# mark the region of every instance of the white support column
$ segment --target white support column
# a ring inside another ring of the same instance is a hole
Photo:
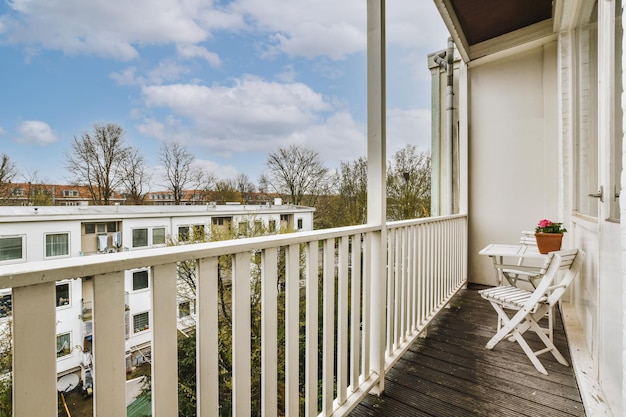
[[[196,332],[196,338],[197,400],[197,407],[198,417],[219,417],[219,381],[218,356],[219,352],[218,333],[218,263],[217,257],[200,260],[198,266],[196,302],[197,325]]]
[[[232,347],[232,384],[233,388],[232,407],[234,417],[249,417],[251,413],[251,353],[250,330],[251,326],[250,287],[250,252],[235,253],[233,262],[232,293],[232,324],[233,328]]]
[[[13,393],[13,416],[33,416],[52,417],[57,415],[56,366],[56,325],[55,282],[14,288],[12,296],[13,322]]]
[[[178,415],[178,368],[177,345],[177,273],[176,262],[154,267],[152,271],[152,318],[151,322],[152,334],[152,416],[157,417]]]
[[[369,259],[371,268],[371,323],[372,327],[371,340],[371,370],[379,375],[378,393],[382,393],[384,385],[385,347],[385,306],[386,292],[385,277],[387,251],[386,244],[386,136],[386,91],[385,82],[386,74],[385,39],[385,0],[367,0],[367,71],[368,107],[368,225],[381,225],[381,232],[374,235]]]
[[[109,274],[94,276],[93,288],[94,292],[93,309],[93,347],[94,369],[94,416],[117,416],[126,414],[126,384],[125,361],[125,310],[124,287],[124,272],[118,272]]]

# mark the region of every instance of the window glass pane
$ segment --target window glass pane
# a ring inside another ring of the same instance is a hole
[[[84,225],[85,227],[85,234],[94,234],[95,232],[95,224],[93,223],[88,223]]]
[[[152,240],[153,245],[158,245],[165,244],[165,228],[154,228],[152,231],[152,236],[153,242]]]
[[[69,255],[69,236],[66,232],[61,234],[50,234],[46,235],[46,257],[63,256]]]
[[[100,223],[96,225],[97,231],[99,233],[105,233],[106,231],[106,224],[102,223]]]
[[[117,232],[117,222],[109,222],[106,224],[107,230],[107,232]]]
[[[60,284],[56,286],[56,307],[68,305],[70,304],[70,293],[69,284],[67,283],[65,284]]]
[[[614,20],[615,24],[615,85],[614,108],[614,118],[615,124],[613,130],[611,143],[612,147],[611,154],[612,174],[611,172],[612,188],[609,192],[610,204],[610,219],[620,221],[620,211],[618,194],[621,189],[622,153],[623,120],[622,97],[623,92],[622,67],[623,46],[622,7],[622,0],[617,0],[615,3],[616,15]]]
[[[0,296],[0,317],[3,318],[7,317],[11,314],[12,306],[12,300],[11,295],[2,295],[4,296]]]
[[[133,272],[133,289],[134,291],[143,289],[148,288],[149,284],[148,275],[148,271],[146,270],[142,270],[144,271],[139,271]]]
[[[205,237],[205,230],[204,225],[194,225],[193,228],[193,240],[196,241],[204,241]]]
[[[189,238],[189,227],[187,226],[182,226],[178,228],[178,237],[179,241],[187,241]]]
[[[138,314],[134,316],[133,317],[133,325],[134,333],[137,333],[149,329],[149,317],[148,312],[143,312],[145,313]]]
[[[576,170],[577,212],[594,217],[598,217],[598,199],[587,196],[599,192],[598,171],[598,122],[597,105],[598,101],[597,92],[598,77],[597,70],[598,65],[597,52],[598,39],[597,28],[597,2],[587,19],[588,23],[581,25],[577,33],[578,73],[578,96],[576,144]]]
[[[274,220],[269,220],[269,231],[272,232],[276,231],[276,221]]]
[[[56,349],[57,353],[57,357],[61,357],[67,355],[71,353],[71,344],[70,333],[65,333],[57,336],[57,344]]]
[[[189,301],[185,301],[187,302],[181,302],[179,305],[179,318],[185,317],[190,315],[191,311],[191,306]]]
[[[245,235],[247,232],[247,222],[239,222],[238,225],[238,233],[242,235]]]
[[[135,247],[143,247],[148,246],[148,229],[133,229],[132,234],[132,246]]]
[[[23,237],[19,236],[15,237],[0,238],[0,261],[12,260],[19,259],[23,259],[23,246],[22,248]]]
[[[298,220],[297,218],[297,229],[302,229],[303,227],[303,219],[299,218]]]

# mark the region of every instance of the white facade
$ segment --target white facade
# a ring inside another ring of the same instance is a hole
[[[202,233],[205,237],[231,227],[236,236],[255,231],[265,234],[274,234],[281,231],[296,230],[308,231],[313,229],[313,208],[282,205],[242,206],[244,205],[210,206],[105,206],[61,207],[0,207],[0,265],[46,261],[62,262],[66,258],[82,256],[101,256],[120,251],[131,251],[163,246],[173,241],[180,243],[192,239],[191,233]],[[74,279],[57,282],[56,300],[57,370],[60,375],[89,366],[93,329],[92,312],[94,296],[92,277],[78,277]],[[134,366],[149,356],[152,333],[152,278],[150,267],[125,271],[124,282],[125,291],[127,367]],[[181,300],[179,306],[179,327],[183,330],[193,324],[194,300]],[[11,290],[3,290],[0,296],[9,296]]]

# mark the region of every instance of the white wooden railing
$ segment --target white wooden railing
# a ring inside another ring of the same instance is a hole
[[[152,398],[153,416],[178,416],[176,327],[177,305],[177,262],[190,259],[197,259],[197,416],[220,416],[220,401],[218,387],[218,256],[232,254],[232,414],[238,416],[251,416],[251,271],[251,253],[260,253],[262,322],[261,349],[261,415],[346,415],[371,389],[383,389],[382,370],[372,371],[372,353],[384,350],[384,368],[388,369],[466,280],[467,222],[464,215],[388,223],[385,227],[359,226],[300,233],[163,248],[6,266],[0,270],[0,288],[13,288],[13,407],[15,416],[57,416],[55,328],[55,281],[74,277],[93,277],[94,416],[126,416],[125,377],[124,270],[148,266],[152,267]],[[285,364],[278,362],[278,301],[279,253],[284,251],[285,285]],[[305,316],[305,375],[300,375],[300,316]],[[375,276],[370,272],[373,258],[387,264],[387,277]],[[371,292],[373,282],[386,279],[386,297]],[[387,253],[373,253],[372,248],[386,246],[373,244],[373,239],[386,239]],[[284,393],[279,397],[278,369],[285,369]],[[304,412],[300,404],[300,379],[304,381]],[[371,308],[376,301],[387,299],[386,309]],[[385,318],[371,312],[382,310],[389,312]]]

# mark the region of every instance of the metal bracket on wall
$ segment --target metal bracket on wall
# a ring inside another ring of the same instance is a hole
[[[600,186],[598,193],[592,193],[588,194],[588,197],[599,198],[601,202],[604,202],[603,195],[603,186]]]

